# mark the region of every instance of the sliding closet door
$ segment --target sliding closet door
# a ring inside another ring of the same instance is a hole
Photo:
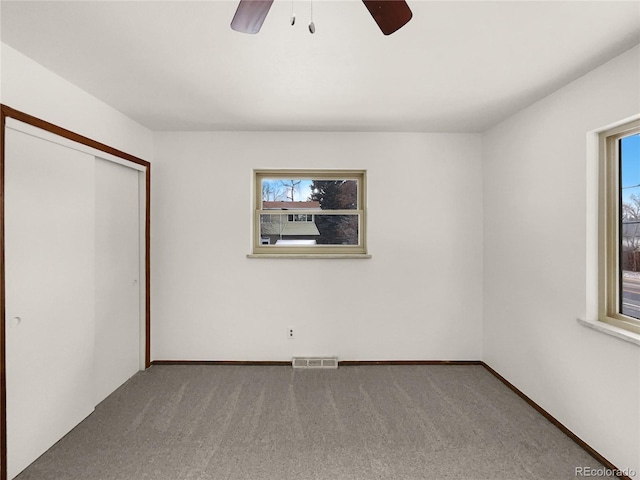
[[[99,403],[138,371],[140,367],[140,220],[138,171],[106,160],[96,158],[95,182],[96,188],[96,327],[94,383],[95,387],[95,404]]]
[[[5,238],[6,302],[7,462],[9,479],[16,475],[93,411],[94,308],[95,190],[93,156],[7,128],[5,140]]]

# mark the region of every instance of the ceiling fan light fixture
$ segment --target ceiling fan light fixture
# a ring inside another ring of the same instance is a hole
[[[384,35],[389,35],[401,28],[412,19],[412,12],[405,0],[362,0],[376,23]],[[274,0],[240,0],[231,24],[233,30],[245,33],[255,34],[259,32]],[[308,27],[311,34],[315,33],[315,26],[313,20],[313,0],[311,0],[311,20]],[[293,11],[293,0],[290,20],[291,26],[295,24],[296,17]]]

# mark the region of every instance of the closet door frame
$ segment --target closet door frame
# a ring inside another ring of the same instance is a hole
[[[150,293],[150,214],[151,192],[151,166],[149,162],[38,118],[4,105],[0,103],[0,321],[0,461],[2,465],[0,469],[0,480],[7,480],[7,421],[6,388],[6,356],[5,352],[6,342],[5,267],[5,157],[5,141],[6,119],[11,118],[67,139],[144,167],[145,180],[144,241],[144,305],[145,309],[144,362],[145,369],[151,366],[150,349],[150,330],[151,326],[150,307],[151,302]]]

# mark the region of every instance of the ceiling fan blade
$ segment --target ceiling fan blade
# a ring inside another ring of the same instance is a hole
[[[403,0],[362,0],[384,35],[390,35],[405,25],[412,17],[412,13],[407,3]]]
[[[231,28],[236,31],[244,33],[255,34],[259,32],[274,0],[240,0],[235,14],[231,23]]]

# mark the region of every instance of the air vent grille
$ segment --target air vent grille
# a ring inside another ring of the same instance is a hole
[[[319,357],[294,357],[291,365],[295,368],[318,369],[334,369],[338,368],[338,358],[335,356],[323,356]]]

